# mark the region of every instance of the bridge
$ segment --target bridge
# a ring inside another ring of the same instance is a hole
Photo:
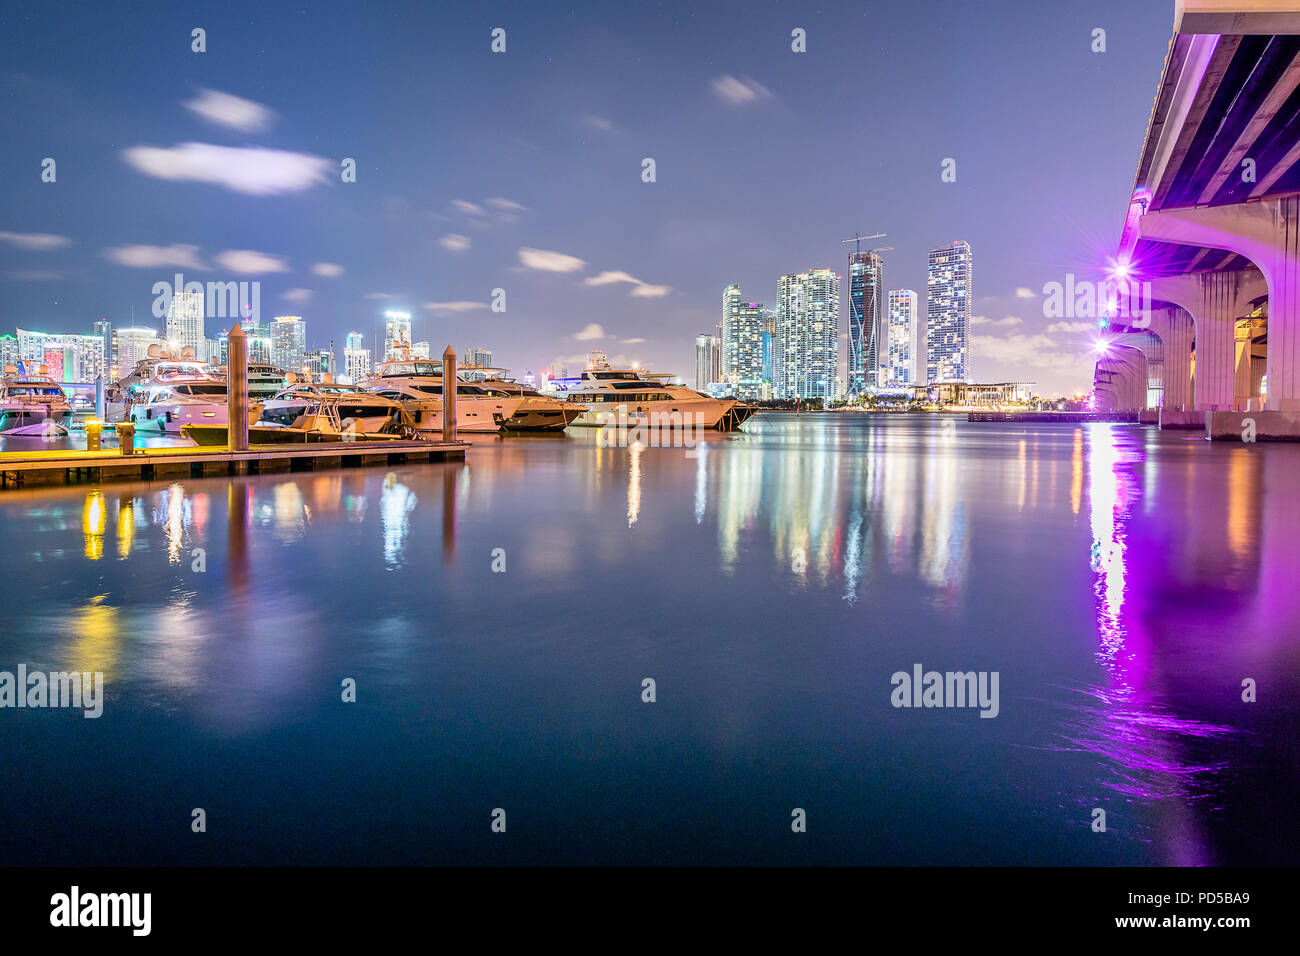
[[[1111,323],[1116,335],[1097,359],[1094,393],[1099,407],[1140,413],[1159,408],[1162,425],[1207,425],[1206,413],[1255,413],[1261,437],[1300,438],[1300,2],[1296,0],[1177,0],[1173,33],[1156,95],[1122,229],[1113,281],[1146,285],[1151,300],[1139,316]]]

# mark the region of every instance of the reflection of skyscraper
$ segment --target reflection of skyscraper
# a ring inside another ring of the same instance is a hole
[[[762,303],[744,301],[739,285],[732,284],[725,287],[723,297],[721,380],[732,384],[738,397],[746,399],[760,397],[762,376],[762,336],[764,311]]]
[[[851,396],[879,386],[879,367],[884,364],[883,348],[882,298],[883,260],[877,251],[849,253],[850,286],[848,391]]]
[[[204,293],[199,291],[180,291],[172,293],[166,315],[166,339],[181,351],[187,347],[194,349],[195,355],[200,355],[204,339]]]
[[[916,293],[912,290],[893,290],[888,293],[888,313],[886,351],[883,357],[881,387],[892,387],[915,384],[914,367],[916,356],[918,314]]]
[[[962,240],[929,252],[927,322],[926,328],[927,348],[927,382],[970,382],[969,355],[969,334],[972,306],[973,265],[971,246]]]
[[[721,381],[720,359],[721,353],[720,340],[715,336],[704,333],[699,333],[696,338],[696,389],[705,390],[709,384]]]
[[[776,395],[781,398],[832,398],[838,362],[838,318],[840,277],[827,268],[782,276],[778,286],[777,338],[774,353]]]

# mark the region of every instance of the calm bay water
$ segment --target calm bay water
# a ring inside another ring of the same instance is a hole
[[[1300,855],[1297,693],[1300,689],[1300,446],[1231,445],[1122,425],[983,425],[925,416],[761,415],[737,435],[713,436],[699,448],[600,448],[589,429],[558,438],[478,438],[464,463],[0,493],[0,669],[103,671],[107,684],[102,718],[71,710],[0,709],[0,862],[45,864],[228,863],[1296,864]],[[924,670],[999,672],[999,714],[891,706],[891,674]],[[192,809],[206,810],[207,833],[191,833]],[[806,810],[807,833],[791,832],[792,809]],[[493,808],[506,810],[507,833],[491,832]],[[1242,702],[1243,679],[1257,682],[1258,702]],[[357,702],[341,701],[344,679],[356,680]],[[1093,808],[1105,809],[1107,832],[1093,832]],[[655,680],[656,702],[642,702],[642,679]]]

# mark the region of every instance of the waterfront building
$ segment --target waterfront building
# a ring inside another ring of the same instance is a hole
[[[889,388],[916,384],[915,368],[918,352],[918,298],[915,290],[890,290],[888,294],[887,348],[884,357],[880,387]]]
[[[305,322],[301,316],[275,316],[270,328],[271,336],[271,364],[284,371],[300,372],[303,366],[306,349],[306,339]]]
[[[830,269],[813,269],[805,273],[791,274],[781,277],[778,286],[777,330],[773,363],[776,367],[775,393],[779,399],[832,398],[838,363],[838,321],[840,277]]]
[[[969,335],[973,298],[973,266],[971,246],[960,240],[930,251],[927,282],[928,290],[926,336],[927,347],[926,364],[927,383],[969,381]]]
[[[849,253],[850,293],[849,297],[848,372],[847,393],[850,397],[859,396],[880,386],[881,367],[886,364],[884,350],[885,333],[882,316],[883,294],[883,260],[877,250]]]
[[[734,394],[743,399],[755,399],[760,395],[762,376],[762,336],[765,311],[762,303],[745,301],[739,285],[734,284],[724,287],[720,362],[721,368],[720,381],[725,381],[734,387]]]
[[[430,359],[432,356],[432,348],[429,342],[423,341],[411,345],[410,350],[411,357],[415,358]]]
[[[195,357],[201,357],[204,339],[204,322],[205,300],[203,291],[178,291],[171,295],[166,314],[165,336],[169,347],[179,355],[186,348],[191,348]]]
[[[559,360],[555,360],[548,366],[549,377],[552,381],[569,377],[569,371],[567,365],[563,362]]]
[[[705,333],[699,333],[696,338],[696,388],[702,391],[721,380],[721,368],[720,361],[722,352],[721,341],[719,337]]]
[[[410,315],[404,312],[392,311],[385,312],[384,359],[386,361],[399,357],[399,348],[405,348],[410,346],[412,328]]]
[[[359,383],[370,377],[373,372],[371,350],[363,347],[363,337],[361,333],[354,330],[349,333],[345,340],[344,361],[344,373],[351,383]]]
[[[151,346],[161,343],[156,329],[143,327],[120,328],[115,331],[116,347],[116,369],[111,378],[116,381],[131,375],[138,363],[148,357],[148,351]]]
[[[12,365],[16,366],[19,359],[19,354],[17,337],[7,334],[0,335],[0,371]]]
[[[16,329],[17,358],[27,363],[45,366],[50,376],[64,383],[93,383],[98,375],[108,375],[111,370],[105,364],[104,339],[100,334],[49,333]]]
[[[466,347],[464,354],[464,364],[473,366],[486,367],[492,367],[493,363],[493,354],[491,350],[482,348],[470,347]]]
[[[305,353],[303,363],[304,370],[317,377],[327,374],[331,375],[335,374],[333,354],[331,349],[314,349]]]

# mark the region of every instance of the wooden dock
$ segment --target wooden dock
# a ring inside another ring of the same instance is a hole
[[[467,443],[460,441],[359,441],[285,445],[254,445],[246,451],[233,452],[225,448],[177,447],[138,447],[133,455],[123,455],[116,449],[96,451],[20,451],[0,453],[0,489],[27,485],[95,482],[270,473],[464,459]]]

